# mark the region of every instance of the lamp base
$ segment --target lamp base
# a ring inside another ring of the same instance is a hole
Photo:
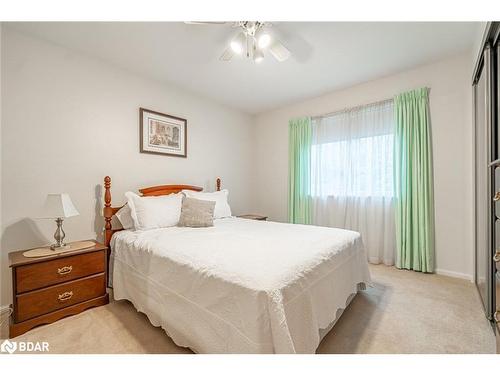
[[[50,247],[50,249],[55,251],[57,250],[61,250],[70,249],[71,247],[71,245],[64,244],[60,245],[56,244],[52,244]]]
[[[65,233],[62,227],[63,222],[63,218],[58,218],[54,221],[56,221],[57,227],[56,231],[54,235],[54,239],[57,241],[51,245],[50,248],[52,250],[61,250],[65,249],[67,245],[63,242],[63,241],[65,237]]]

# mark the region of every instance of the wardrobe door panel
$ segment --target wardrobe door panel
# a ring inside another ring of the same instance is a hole
[[[500,239],[500,231],[495,223],[496,209],[497,202],[493,200],[496,190],[500,191],[500,180],[498,185],[495,183],[497,179],[495,168],[491,166],[491,162],[496,158],[496,131],[492,130],[491,113],[491,76],[492,59],[491,48],[487,47],[484,52],[482,65],[474,87],[475,148],[475,245],[476,249],[475,264],[475,279],[487,317],[491,319],[493,310],[492,282],[492,248],[496,245],[497,231]],[[497,211],[500,218],[500,204]]]

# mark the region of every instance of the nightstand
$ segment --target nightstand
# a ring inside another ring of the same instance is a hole
[[[9,337],[12,338],[24,333],[37,326],[53,322],[65,317],[79,313],[89,308],[107,304],[110,300],[106,291],[107,277],[107,247],[94,241],[95,245],[89,248],[61,253],[42,257],[30,258],[23,256],[24,250],[9,253],[9,263],[12,270],[13,290],[13,312],[10,325]]]
[[[266,221],[268,217],[266,216],[259,215],[255,214],[246,214],[244,215],[240,215],[236,217],[247,219],[263,221]]]

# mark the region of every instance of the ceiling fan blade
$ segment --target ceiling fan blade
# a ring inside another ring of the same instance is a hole
[[[230,46],[223,52],[219,59],[222,61],[230,61],[234,55],[234,53]]]
[[[221,21],[205,21],[207,22],[201,21],[184,21],[185,24],[192,25],[220,25],[228,23],[229,22]]]
[[[269,48],[269,52],[273,55],[274,58],[280,62],[282,62],[286,60],[291,56],[291,52],[280,42],[276,40],[271,44]]]

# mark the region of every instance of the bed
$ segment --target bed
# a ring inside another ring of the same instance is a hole
[[[196,353],[314,353],[324,335],[329,331],[355,294],[371,282],[364,247],[359,233],[340,229],[233,218],[216,219],[213,227],[205,228],[172,227],[145,231],[117,230],[111,228],[111,218],[118,208],[111,208],[110,179],[105,180],[105,200],[106,240],[111,249],[110,266],[114,298],[130,300],[137,310],[146,314],[153,325],[162,327],[177,345],[190,348]],[[167,194],[187,189],[182,185],[165,185],[141,190],[142,194]]]

